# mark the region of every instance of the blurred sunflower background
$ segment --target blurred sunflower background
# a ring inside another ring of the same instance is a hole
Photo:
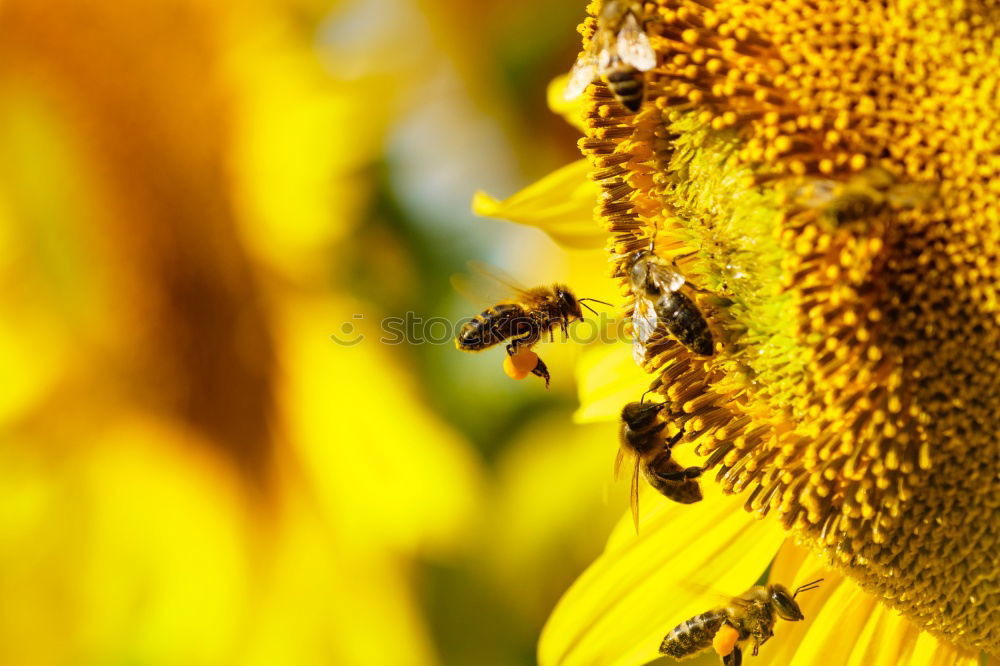
[[[501,373],[501,354],[457,354],[445,325],[486,306],[461,299],[448,282],[473,257],[501,266],[527,283],[566,279],[586,295],[609,299],[609,282],[591,269],[602,250],[563,251],[536,229],[473,217],[468,204],[476,187],[504,196],[577,157],[576,130],[546,108],[546,86],[576,55],[581,4],[568,0],[459,2],[455,0],[154,0],[136,5],[110,0],[3,0],[0,4],[0,291],[2,364],[0,470],[0,664],[533,664],[537,634],[558,597],[597,554],[625,502],[625,488],[610,485],[613,425],[569,426],[575,400],[573,346],[557,345],[546,354],[555,382],[547,393],[538,381],[512,382]],[[382,341],[387,316],[410,330],[400,345]]]

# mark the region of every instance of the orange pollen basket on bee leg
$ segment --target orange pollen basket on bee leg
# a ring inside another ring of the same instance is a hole
[[[504,371],[510,378],[518,380],[523,379],[530,375],[538,363],[538,358],[537,354],[530,350],[522,349],[514,355],[506,355],[503,363]]]
[[[713,646],[716,652],[722,657],[728,656],[733,650],[738,640],[739,634],[735,628],[727,624],[722,624],[713,638]]]

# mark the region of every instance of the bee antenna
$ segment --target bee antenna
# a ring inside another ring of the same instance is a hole
[[[800,593],[809,591],[819,588],[819,583],[826,579],[821,578],[804,584],[798,587],[793,594],[793,599]]]
[[[585,308],[591,312],[596,315],[600,314],[599,313],[591,307],[585,303],[581,303],[583,299],[579,299],[580,305],[581,305]]]
[[[656,403],[655,406],[657,410],[661,410],[666,409],[670,401],[666,400],[660,403]],[[644,404],[645,396],[655,390],[651,388],[643,393],[640,399],[640,404]]]
[[[578,299],[578,301],[579,302],[587,301],[591,301],[602,304],[607,306],[612,307],[612,304],[610,303],[593,298],[582,298]]]

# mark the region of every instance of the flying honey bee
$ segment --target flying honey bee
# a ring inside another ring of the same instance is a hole
[[[647,344],[660,322],[682,344],[691,351],[702,356],[714,355],[714,344],[712,334],[707,322],[696,304],[679,289],[687,283],[684,277],[649,250],[639,250],[630,257],[625,266],[635,301],[632,317],[633,335],[633,357],[640,366],[645,358]]]
[[[588,47],[578,58],[571,69],[564,95],[568,101],[581,95],[590,83],[602,76],[607,80],[608,87],[617,100],[629,111],[638,112],[644,97],[644,78],[642,73],[656,66],[656,54],[650,43],[649,38],[640,24],[644,16],[641,2],[630,0],[605,0],[597,18],[597,27]]]
[[[815,589],[823,579],[818,579],[800,586],[792,593],[780,583],[753,587],[743,594],[733,598],[726,605],[695,616],[672,629],[664,638],[659,649],[659,653],[678,659],[690,657],[713,646],[722,659],[723,666],[740,666],[742,659],[741,643],[753,638],[752,656],[756,656],[760,646],[773,636],[773,627],[778,617],[790,621],[799,621],[805,618],[795,598],[798,594]]]
[[[696,503],[704,497],[697,479],[705,469],[701,467],[684,467],[672,458],[672,448],[684,435],[683,429],[666,441],[662,434],[667,423],[658,418],[667,403],[654,403],[632,402],[625,405],[621,413],[620,446],[615,468],[617,472],[625,456],[631,454],[635,460],[630,489],[630,505],[635,523],[638,530],[638,483],[640,468],[649,483],[660,493],[673,501],[685,504]]]
[[[551,341],[556,327],[562,327],[564,332],[571,323],[583,318],[581,306],[596,313],[584,300],[610,305],[596,299],[586,298],[577,298],[567,286],[560,284],[530,288],[521,288],[510,280],[491,271],[490,275],[515,291],[515,298],[505,299],[484,310],[461,328],[456,338],[456,347],[460,350],[473,352],[483,350],[507,341],[506,350],[509,358],[515,359],[514,367],[521,365],[515,357],[532,359],[534,365],[530,373],[542,378],[549,387],[550,375],[546,365],[541,358],[527,352],[548,333]]]
[[[821,217],[838,226],[860,220],[877,213],[886,208],[893,210],[911,209],[918,207],[930,199],[933,194],[933,186],[922,183],[900,183],[893,174],[879,167],[873,167],[854,174],[847,182],[828,179],[811,179],[793,189],[792,202],[799,207],[817,211]]]

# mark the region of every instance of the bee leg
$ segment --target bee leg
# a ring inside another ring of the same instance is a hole
[[[759,644],[756,640],[753,645],[752,656],[758,656]]]
[[[666,444],[666,448],[670,449],[680,441],[686,432],[683,429],[679,431],[668,440]]]
[[[523,347],[530,348],[536,344],[542,337],[543,331],[536,320],[532,319],[523,320],[523,325],[518,326],[517,337],[512,337],[506,348],[509,355],[515,355]]]
[[[550,376],[547,367],[539,356],[535,367],[532,371],[533,374],[544,379],[546,388],[549,388]]]
[[[702,474],[704,470],[700,467],[689,467],[683,470],[675,472],[661,472],[656,474],[658,478],[668,481],[682,481],[699,478]]]
[[[694,284],[689,281],[685,281],[685,286],[691,290],[703,294],[713,294],[710,290],[700,287]]]
[[[724,666],[741,666],[742,662],[742,654],[739,646],[735,646],[731,653],[723,658],[723,662]]]
[[[507,354],[514,357],[522,347],[529,348],[538,342],[540,336],[538,330],[532,330],[520,337],[514,338],[511,341],[506,347]]]

